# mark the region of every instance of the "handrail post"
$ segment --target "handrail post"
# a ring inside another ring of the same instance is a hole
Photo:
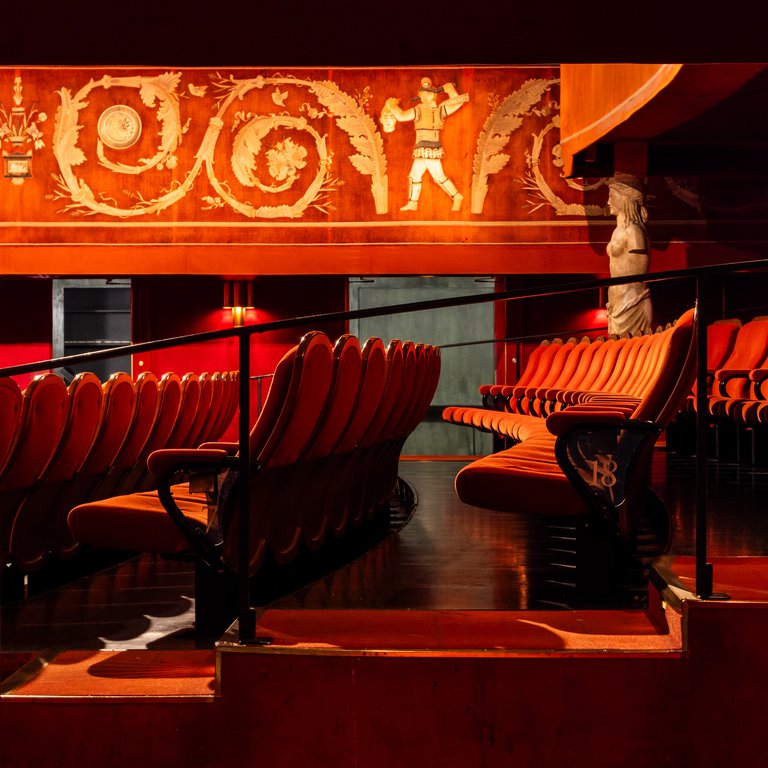
[[[698,597],[706,599],[711,595],[713,586],[712,567],[707,561],[707,477],[706,473],[708,453],[707,448],[707,411],[708,407],[707,388],[707,353],[708,301],[706,296],[707,282],[704,278],[696,276],[696,288],[698,311],[697,333],[696,420],[696,456],[695,479],[696,524],[695,530],[696,578],[695,590]]]
[[[711,282],[705,275],[697,275],[696,280],[697,310],[698,315],[697,326],[696,427],[696,442],[695,493],[696,507],[695,545],[695,587],[696,595],[702,599],[729,599],[729,595],[713,592],[713,565],[707,561],[708,514],[707,509],[707,471],[708,449],[707,428],[708,420],[707,369],[707,332],[710,321],[709,300],[708,294]]]
[[[238,334],[239,346],[239,464],[238,487],[238,567],[239,641],[243,642],[254,641],[256,628],[255,613],[251,605],[251,583],[249,574],[250,562],[250,495],[251,481],[250,436],[250,342],[251,334],[243,330]]]

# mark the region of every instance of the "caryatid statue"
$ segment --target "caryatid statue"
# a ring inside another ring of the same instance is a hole
[[[470,99],[468,94],[459,94],[453,83],[446,83],[439,87],[433,86],[431,79],[426,77],[421,79],[418,96],[410,100],[420,103],[406,110],[400,108],[398,99],[394,98],[387,99],[380,118],[385,132],[392,132],[396,122],[414,121],[416,139],[413,155],[413,162],[409,175],[409,193],[407,203],[400,209],[404,211],[416,211],[422,188],[422,178],[427,171],[444,192],[452,199],[452,211],[460,210],[463,198],[452,181],[445,174],[441,161],[445,154],[441,139],[441,134],[446,118],[457,110]],[[447,94],[448,98],[438,103],[436,96],[441,93]]]
[[[633,176],[616,174],[609,183],[608,205],[610,212],[616,216],[616,227],[607,246],[611,277],[620,277],[647,273],[649,269],[649,239],[645,224],[648,216],[639,179]],[[650,330],[652,319],[652,309],[649,289],[644,282],[633,282],[608,287],[608,334],[638,333]]]

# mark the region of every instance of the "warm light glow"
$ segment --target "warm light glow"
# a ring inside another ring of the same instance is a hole
[[[235,327],[240,327],[244,325],[246,308],[242,306],[232,306],[232,322]]]
[[[232,310],[232,322],[235,327],[243,326],[245,322],[246,309],[254,309],[253,288],[253,283],[250,281],[225,281],[223,285],[223,308]]]

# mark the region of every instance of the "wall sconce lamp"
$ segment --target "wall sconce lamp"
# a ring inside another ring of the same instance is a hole
[[[233,326],[240,327],[244,325],[246,309],[255,309],[253,295],[253,283],[249,281],[225,281],[223,285],[223,308],[232,310],[232,316]]]

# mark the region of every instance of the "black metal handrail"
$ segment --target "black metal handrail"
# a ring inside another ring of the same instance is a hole
[[[750,261],[682,269],[616,278],[596,279],[550,286],[538,290],[528,288],[492,293],[398,304],[365,309],[317,314],[163,339],[0,368],[0,376],[11,376],[75,364],[203,342],[237,337],[238,341],[239,391],[240,403],[238,430],[240,471],[238,492],[239,504],[239,635],[241,642],[254,641],[256,614],[250,603],[249,555],[250,497],[250,338],[255,334],[328,323],[492,302],[536,298],[573,293],[632,282],[657,282],[686,278],[695,280],[699,309],[699,328],[705,328],[709,312],[706,288],[717,276],[768,268],[768,259]],[[696,527],[696,593],[704,599],[720,597],[712,592],[712,565],[707,562],[706,447],[706,333],[698,333],[697,388],[697,451],[696,472],[697,504]]]

